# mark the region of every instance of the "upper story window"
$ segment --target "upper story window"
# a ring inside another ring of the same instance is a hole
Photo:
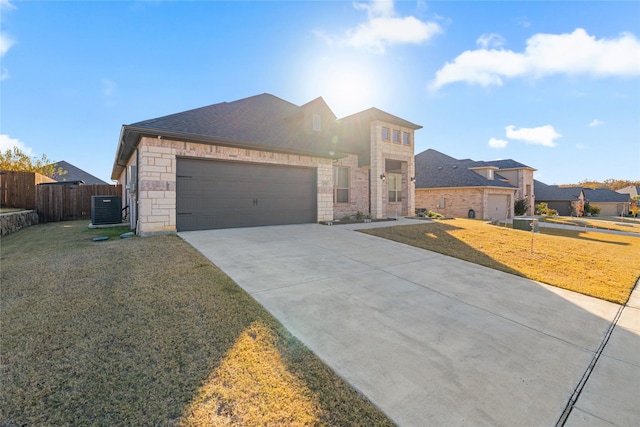
[[[349,203],[349,188],[350,184],[349,173],[349,168],[340,166],[334,166],[333,171],[334,175],[333,184],[334,191],[333,192],[333,197],[334,203]]]
[[[382,140],[387,141],[390,139],[390,129],[385,127],[383,127],[381,137],[382,135]]]
[[[488,169],[487,172],[487,177],[489,180],[493,180],[494,178],[494,171],[492,169]]]
[[[314,114],[313,117],[313,131],[321,132],[321,116],[316,114]]]
[[[398,143],[400,143],[400,131],[398,130],[393,130],[393,142]]]
[[[409,145],[411,144],[411,140],[410,135],[408,132],[403,132],[402,136],[403,140],[402,141],[404,145]]]

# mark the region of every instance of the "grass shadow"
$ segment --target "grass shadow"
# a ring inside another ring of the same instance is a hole
[[[607,240],[603,239],[599,239],[592,237],[588,237],[584,231],[572,230],[559,229],[553,228],[547,228],[541,227],[540,232],[542,234],[550,235],[555,236],[560,236],[569,238],[583,240],[589,242],[595,242],[616,245],[625,246],[629,246],[631,243],[626,242]],[[600,232],[589,232],[593,235]]]
[[[123,230],[109,229],[87,230],[87,220],[37,225],[2,238],[2,255],[0,318],[3,330],[0,346],[2,350],[2,386],[0,390],[0,425],[171,425],[188,424],[183,418],[202,385],[220,365],[240,338],[257,322],[275,335],[275,345],[287,369],[309,390],[320,411],[320,423],[330,425],[393,425],[390,421],[365,398],[337,376],[235,283],[179,237],[173,235],[123,239],[116,238]],[[93,242],[92,237],[106,234],[113,235],[108,241]]]

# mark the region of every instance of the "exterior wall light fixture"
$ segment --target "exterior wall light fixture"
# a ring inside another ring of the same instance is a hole
[[[383,181],[387,180],[386,179],[386,177],[384,173],[380,175],[380,179]]]

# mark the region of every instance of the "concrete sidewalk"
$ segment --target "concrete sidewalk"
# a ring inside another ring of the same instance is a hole
[[[332,368],[401,426],[448,425],[515,425],[552,426],[557,424],[597,354],[615,319],[620,316],[621,306],[531,281],[452,258],[334,226],[300,225],[188,232],[178,233],[247,291]],[[640,339],[638,311],[625,311],[579,397],[568,424],[582,425],[630,420],[637,425],[640,417],[637,401]],[[603,394],[617,403],[601,400]]]

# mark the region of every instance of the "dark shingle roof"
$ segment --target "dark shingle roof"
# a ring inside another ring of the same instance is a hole
[[[504,159],[502,160],[488,161],[476,162],[486,166],[494,166],[500,169],[518,169],[523,168],[534,169],[523,164],[511,159]]]
[[[369,122],[363,127],[364,122],[376,119],[384,120],[414,129],[422,127],[375,108],[349,116],[342,120],[338,120],[322,98],[317,98],[301,106],[296,105],[272,95],[266,93],[231,102],[225,102],[139,122],[123,126],[112,173],[112,178],[117,177],[123,168],[122,164],[131,156],[141,136],[162,137],[270,151],[325,157],[335,157],[341,153],[357,153],[361,164],[368,164],[369,150]],[[310,115],[321,114],[322,128],[321,132],[312,132],[307,124]]]
[[[434,188],[457,187],[502,187],[515,189],[516,187],[502,181],[500,176],[497,173],[494,180],[490,180],[471,170],[468,168],[487,166],[484,162],[476,162],[469,159],[459,160],[432,149],[429,149],[415,156],[416,188]]]
[[[593,202],[595,203],[599,202],[603,203],[610,202],[615,202],[619,203],[624,202],[628,202],[630,198],[628,194],[622,194],[615,191],[603,188],[596,189],[592,189],[584,188],[585,197],[589,202]]]
[[[55,174],[52,178],[59,182],[72,182],[83,181],[84,184],[89,185],[108,185],[110,184],[65,161],[56,162],[57,168],[61,168],[68,173],[61,175]]]
[[[582,187],[560,187],[556,185],[548,185],[534,179],[534,192],[536,201],[568,201],[579,200],[582,191]]]
[[[327,151],[327,140],[322,141],[325,131],[320,135],[301,134],[301,127],[293,124],[303,108],[269,94],[262,94],[231,102],[225,102],[139,122],[129,125],[132,127],[161,132],[165,131],[200,137],[214,138],[241,143],[248,143],[278,150],[292,150],[299,152]],[[317,146],[323,141],[323,147]]]

